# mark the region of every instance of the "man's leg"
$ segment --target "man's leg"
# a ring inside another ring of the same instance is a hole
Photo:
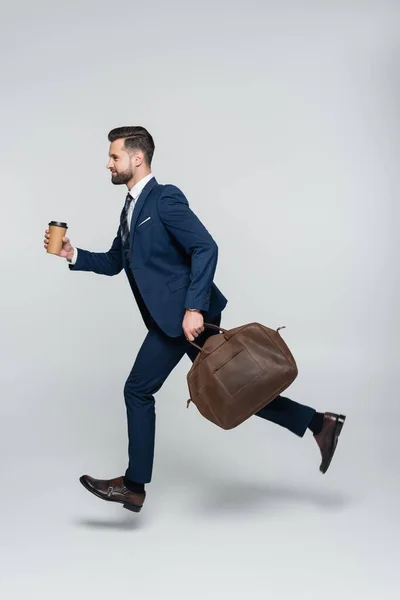
[[[124,392],[128,418],[129,462],[125,475],[106,480],[96,479],[88,475],[83,475],[80,479],[83,486],[90,492],[103,500],[121,503],[126,508],[134,512],[139,512],[143,505],[146,495],[144,484],[151,481],[154,453],[155,429],[155,405],[154,394],[159,390],[169,374],[178,363],[190,345],[195,350],[186,339],[183,333],[177,338],[171,338],[165,335],[152,320],[148,319],[149,331],[140,349],[130,374],[124,386]]]
[[[128,446],[129,464],[125,474],[126,484],[129,488],[129,482],[147,483],[151,481],[154,455],[155,431],[155,402],[154,395],[161,387],[171,372],[181,359],[185,353],[187,341],[184,335],[177,338],[170,338],[157,327],[153,327],[149,331],[139,351],[129,376],[124,387],[124,394],[127,412],[128,430]]]
[[[284,396],[279,395],[267,405],[254,414],[288,429],[299,437],[303,437],[313,418],[316,412],[314,408],[300,404]]]

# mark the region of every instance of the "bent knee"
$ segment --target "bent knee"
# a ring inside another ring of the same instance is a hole
[[[146,402],[154,401],[154,394],[160,389],[161,385],[156,385],[149,382],[142,381],[134,379],[128,379],[125,383],[123,390],[124,395],[125,399],[133,397]]]

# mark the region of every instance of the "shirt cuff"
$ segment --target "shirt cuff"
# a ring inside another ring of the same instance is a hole
[[[67,259],[67,262],[72,265],[75,265],[78,256],[78,252],[77,248],[74,247],[74,251],[73,256],[71,260]]]

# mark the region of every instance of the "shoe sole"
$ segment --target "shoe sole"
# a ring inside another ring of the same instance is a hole
[[[118,503],[122,504],[123,508],[124,508],[133,512],[138,513],[141,511],[142,507],[141,505],[137,505],[128,503],[124,503],[114,499],[104,497],[88,484],[83,476],[79,478],[79,480],[84,488],[100,499],[111,502]]]
[[[330,454],[328,461],[320,466],[320,471],[324,474],[326,473],[330,465],[334,455],[338,443],[338,439],[343,427],[346,417],[345,415],[339,415],[336,422],[335,430],[334,430],[332,446]]]

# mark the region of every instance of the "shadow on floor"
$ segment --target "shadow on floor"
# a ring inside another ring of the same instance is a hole
[[[114,519],[109,517],[104,519],[82,518],[74,521],[74,525],[91,529],[102,530],[125,531],[132,531],[141,529],[145,527],[146,523],[142,516],[132,514],[127,515],[126,517],[119,517]]]

